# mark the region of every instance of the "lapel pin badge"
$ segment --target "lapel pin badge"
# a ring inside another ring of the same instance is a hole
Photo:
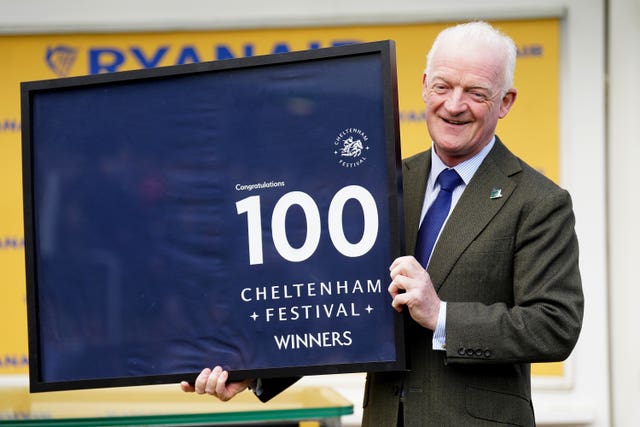
[[[502,197],[502,189],[500,188],[493,188],[491,191],[490,195],[490,199],[497,199]]]

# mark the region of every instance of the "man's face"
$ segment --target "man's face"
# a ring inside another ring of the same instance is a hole
[[[423,77],[423,98],[426,108],[426,121],[429,132],[439,156],[447,165],[453,166],[477,154],[493,137],[498,120],[506,116],[516,97],[516,89],[511,89],[502,97],[502,80],[500,58],[488,49],[477,46],[442,46],[432,59],[430,75]]]

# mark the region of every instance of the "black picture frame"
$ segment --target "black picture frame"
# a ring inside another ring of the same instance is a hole
[[[402,316],[392,310],[387,292],[389,265],[404,249],[401,169],[395,53],[393,40],[320,49],[88,76],[28,82],[21,84],[24,211],[30,386],[32,392],[167,383],[194,379],[200,369],[219,362],[231,372],[230,380],[405,369]]]

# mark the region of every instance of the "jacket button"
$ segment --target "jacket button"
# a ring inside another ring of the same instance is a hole
[[[470,348],[468,349],[466,349],[466,355],[471,356],[475,355],[474,354],[474,350]]]
[[[476,349],[475,352],[475,356],[480,357],[483,355],[483,351],[480,349]]]
[[[458,350],[458,354],[461,356],[464,356],[465,354],[465,349],[464,347],[460,347]]]
[[[487,349],[487,350],[484,351],[484,356],[487,358],[491,357],[492,355],[491,351]]]

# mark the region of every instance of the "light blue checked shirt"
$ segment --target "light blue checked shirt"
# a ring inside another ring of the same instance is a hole
[[[495,141],[495,137],[477,154],[473,157],[453,167],[463,180],[463,185],[459,185],[452,193],[452,201],[449,213],[441,229],[442,230],[450,214],[459,200],[466,187],[489,152],[493,148]],[[441,186],[436,183],[436,179],[443,170],[448,168],[437,155],[435,149],[431,151],[432,163],[431,170],[428,177],[426,192],[421,215],[421,223],[430,206],[436,198]],[[433,350],[446,350],[446,301],[441,301],[437,325],[433,335],[432,346]]]

